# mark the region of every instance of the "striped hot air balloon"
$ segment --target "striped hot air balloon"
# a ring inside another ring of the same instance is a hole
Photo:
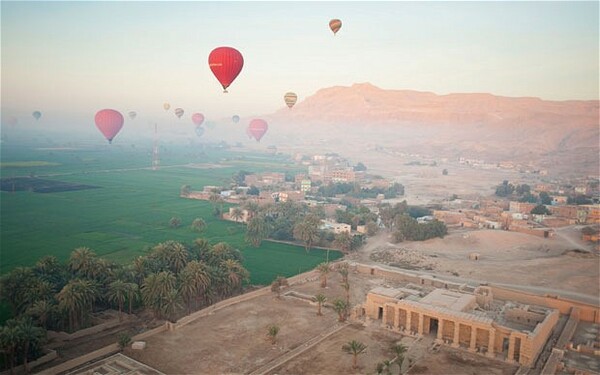
[[[176,108],[174,111],[175,115],[179,118],[181,118],[183,115],[184,114],[184,110],[181,108]]]
[[[333,31],[334,35],[341,29],[342,25],[342,24],[341,20],[337,19],[332,19],[331,21],[330,19],[329,26],[332,31]]]
[[[290,109],[294,106],[297,101],[297,96],[296,94],[292,92],[289,92],[284,95],[284,99],[285,103]]]
[[[131,120],[134,120],[137,115],[138,114],[134,111],[130,111],[129,110],[128,115]]]

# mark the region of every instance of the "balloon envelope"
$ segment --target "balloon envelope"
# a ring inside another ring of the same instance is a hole
[[[192,121],[195,125],[199,126],[200,125],[204,122],[204,118],[203,114],[199,113],[194,113],[192,116]]]
[[[37,120],[39,120],[40,119],[42,115],[40,111],[34,111],[32,114],[33,117]]]
[[[111,143],[113,139],[118,133],[121,129],[124,123],[124,119],[121,113],[115,110],[111,109],[104,109],[97,112],[95,116],[95,122],[97,127],[107,140]]]
[[[210,52],[208,60],[210,69],[221,84],[225,93],[228,90],[226,90],[241,72],[244,62],[242,54],[236,49],[229,47],[219,47]]]
[[[169,110],[171,106],[170,105],[169,103],[164,103],[163,106],[164,110],[167,111]]]
[[[131,120],[135,119],[135,118],[137,115],[138,114],[134,111],[130,111],[128,114],[128,115]]]
[[[268,126],[267,122],[261,119],[253,119],[250,123],[248,128],[250,133],[256,140],[260,142],[260,140],[268,130]]]
[[[330,19],[329,26],[332,31],[333,31],[334,35],[339,31],[342,26],[342,24],[341,20],[337,19],[332,19],[331,21]]]
[[[297,96],[296,94],[292,92],[289,92],[284,95],[284,100],[286,104],[290,109],[294,106],[297,101]]]
[[[201,126],[196,126],[195,131],[196,135],[199,137],[201,137],[204,133],[205,129]]]
[[[180,118],[183,116],[184,112],[185,111],[181,108],[176,108],[174,112],[177,117]]]
[[[234,123],[238,123],[240,121],[240,117],[238,115],[234,115],[233,117],[232,115],[232,120]]]

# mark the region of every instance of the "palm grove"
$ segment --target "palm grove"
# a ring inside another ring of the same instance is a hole
[[[242,292],[242,286],[249,281],[249,273],[242,265],[241,253],[226,243],[210,244],[205,238],[198,238],[188,246],[172,240],[156,245],[148,255],[139,257],[127,265],[121,265],[99,257],[90,249],[84,247],[73,250],[67,263],[61,263],[55,256],[47,256],[41,259],[32,267],[17,267],[0,279],[0,294],[2,301],[10,306],[14,318],[7,321],[0,329],[0,343],[4,356],[4,367],[12,369],[15,364],[24,363],[40,355],[46,329],[61,330],[72,332],[91,325],[91,313],[108,308],[118,309],[120,318],[124,311],[131,313],[134,309],[145,308],[152,312],[154,318],[173,320],[178,316],[209,305],[217,301]]]

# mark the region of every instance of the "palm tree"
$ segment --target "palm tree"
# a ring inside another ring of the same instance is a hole
[[[347,305],[350,306],[350,285],[348,281],[346,281],[341,283],[342,288],[345,290],[346,302]]]
[[[222,212],[223,199],[220,194],[215,193],[211,193],[209,197],[209,200],[213,206],[213,212],[214,216],[216,216],[220,217],[220,216]]]
[[[118,304],[119,314],[119,321],[122,321],[122,314],[124,303],[127,297],[128,293],[128,288],[127,283],[121,280],[117,280],[111,283],[110,283],[108,287],[107,298],[110,302]]]
[[[270,232],[270,228],[264,216],[256,216],[249,220],[246,230],[246,241],[250,243],[253,247],[259,247],[263,239],[267,237]]]
[[[126,283],[125,286],[126,286],[126,290],[128,305],[128,313],[132,315],[132,309],[133,301],[137,299],[138,298],[139,288],[138,284],[134,283]]]
[[[249,274],[247,270],[237,261],[232,259],[226,259],[221,264],[227,276],[228,282],[233,290],[240,290],[243,282],[249,280]]]
[[[166,241],[155,246],[151,255],[153,257],[160,261],[163,269],[167,268],[172,272],[176,274],[180,272],[184,268],[188,261],[190,255],[184,245],[175,241]]]
[[[27,315],[30,316],[35,317],[39,323],[44,329],[47,328],[47,322],[49,317],[54,313],[55,309],[55,305],[51,302],[47,300],[42,299],[35,302],[29,307],[27,311]]]
[[[348,308],[348,305],[345,300],[343,300],[338,298],[333,301],[333,308],[336,313],[338,313],[338,320],[343,323],[346,319],[347,312]]]
[[[2,347],[2,351],[5,353],[5,357],[10,367],[10,374],[12,375],[14,372],[14,368],[15,354],[20,337],[20,332],[18,331],[18,327],[17,322],[13,319],[6,321],[4,326],[0,326],[0,346]]]
[[[280,327],[274,324],[273,325],[269,325],[267,329],[267,335],[271,341],[271,344],[275,345],[277,336],[280,330]]]
[[[199,232],[203,232],[206,227],[206,222],[201,218],[195,218],[191,225],[191,229],[194,231]]]
[[[280,297],[281,288],[289,285],[287,280],[285,277],[279,276],[272,282],[271,287],[271,291],[276,293],[277,294],[277,298],[281,298]]]
[[[191,312],[191,302],[196,301],[204,294],[210,285],[210,277],[209,270],[205,263],[194,260],[188,263],[184,269],[180,274],[180,285],[179,289],[182,297],[187,306],[189,312]]]
[[[161,314],[165,317],[170,321],[174,322],[174,316],[177,311],[181,308],[181,296],[178,291],[178,290],[174,288],[167,293],[164,297],[161,304]]]
[[[343,232],[336,235],[335,234],[334,246],[338,247],[341,251],[347,252],[351,249],[352,243],[352,236],[347,232]]]
[[[152,310],[156,318],[163,316],[165,302],[169,297],[173,302],[172,295],[173,291],[176,290],[176,279],[172,272],[164,271],[157,274],[151,274],[143,282],[141,290],[142,298],[144,305]],[[174,306],[169,306],[168,309],[169,310]]]
[[[403,364],[404,358],[404,354],[407,350],[406,346],[402,344],[396,344],[391,347],[391,349],[396,355],[396,357],[390,362],[396,363],[398,366],[401,373],[402,362]]]
[[[178,228],[181,224],[181,219],[177,217],[172,217],[169,222],[169,226],[172,228]]]
[[[29,373],[28,361],[29,351],[31,346],[37,346],[42,340],[45,336],[45,332],[42,328],[34,326],[30,319],[23,319],[17,327],[22,345],[23,351],[23,356],[25,372]]]
[[[319,239],[319,228],[320,220],[315,216],[311,215],[307,215],[300,221],[294,225],[293,232],[293,237],[296,239],[304,242],[306,252],[309,252],[310,248],[314,242]]]
[[[380,374],[391,375],[391,369],[392,363],[388,360],[386,360],[377,364],[376,369],[377,374]]]
[[[323,304],[327,301],[327,297],[324,294],[320,293],[313,297],[313,300],[318,303],[318,310],[317,314],[318,316],[322,316],[322,314],[321,309]]]
[[[68,282],[57,295],[57,299],[59,303],[60,308],[68,312],[69,322],[69,329],[71,333],[78,322],[78,318],[80,314],[83,316],[83,311],[87,305],[87,299],[86,292],[82,290],[82,279],[75,279]]]
[[[236,207],[231,210],[231,216],[230,214],[231,219],[232,219],[237,222],[241,219],[243,218],[243,212],[241,208],[237,207]]]
[[[248,219],[250,219],[254,217],[258,212],[259,211],[259,207],[257,203],[253,201],[247,201],[243,206],[243,207],[248,213]]]
[[[86,247],[81,247],[75,249],[71,254],[69,261],[69,266],[72,271],[79,275],[85,276],[87,277],[95,271],[94,269],[96,265],[96,255],[93,251]]]
[[[195,260],[202,260],[206,261],[207,260],[206,255],[210,250],[211,248],[210,241],[204,238],[198,238],[194,240],[191,250],[192,255]]]
[[[320,273],[321,277],[321,288],[325,288],[327,285],[327,276],[331,270],[329,263],[324,262],[324,263],[319,264],[317,267],[317,271]]]
[[[349,267],[348,263],[341,263],[338,268],[338,272],[342,277],[342,282],[348,282],[349,271]]]
[[[354,340],[352,340],[342,346],[342,350],[349,354],[353,354],[353,363],[352,368],[355,369],[358,367],[357,363],[357,359],[358,355],[364,352],[366,348],[366,345],[361,342]]]

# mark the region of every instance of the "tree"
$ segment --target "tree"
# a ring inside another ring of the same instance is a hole
[[[284,277],[280,276],[276,276],[278,277],[272,282],[271,287],[271,291],[277,294],[277,298],[281,298],[280,297],[281,288],[288,286],[288,280]]]
[[[5,359],[7,359],[9,364],[11,374],[15,373],[14,372],[14,368],[15,356],[17,348],[20,338],[20,333],[18,330],[18,325],[16,320],[12,319],[6,321],[4,326],[0,326],[0,345],[2,350],[5,354]]]
[[[320,274],[321,278],[321,288],[326,288],[327,284],[327,276],[331,270],[329,263],[325,262],[323,262],[317,266],[317,270]]]
[[[357,363],[357,359],[358,355],[364,352],[366,348],[366,345],[361,342],[354,340],[352,340],[342,346],[342,350],[348,354],[352,354],[353,358],[353,363],[352,368],[355,369],[358,367]]]
[[[514,191],[515,187],[506,180],[504,180],[502,184],[498,185],[496,188],[495,195],[502,197],[506,197],[511,195]]]
[[[294,225],[293,234],[294,238],[304,242],[306,252],[309,252],[310,248],[315,241],[319,239],[319,231],[320,219],[313,215],[308,215]]]
[[[274,324],[273,325],[269,325],[267,328],[267,336],[270,340],[272,345],[274,345],[276,342],[277,336],[280,330],[280,328],[278,325]]]
[[[173,292],[176,292],[176,277],[169,271],[163,271],[156,274],[151,274],[146,278],[144,280],[141,289],[142,300],[145,306],[153,311],[155,317],[158,318],[164,316],[165,308],[168,298],[173,302]],[[173,306],[172,304],[168,309],[170,310]]]
[[[321,311],[323,303],[324,304],[327,300],[327,298],[324,294],[320,293],[313,297],[313,299],[316,303],[317,301],[318,309],[317,314],[318,316],[322,316],[323,315]]]
[[[350,285],[347,279],[343,281],[342,281],[341,285],[344,290],[345,290],[346,302],[347,305],[350,306]]]
[[[209,197],[209,201],[210,201],[213,207],[213,215],[219,217],[220,217],[222,213],[223,199],[220,194],[215,193],[211,193]]]
[[[379,229],[378,225],[373,221],[370,221],[366,223],[366,233],[368,236],[372,236],[376,235]]]
[[[348,263],[342,263],[338,268],[338,272],[341,276],[342,278],[342,282],[348,282],[349,274],[349,267]]]
[[[57,295],[57,299],[59,302],[59,307],[68,312],[69,320],[69,329],[72,331],[74,327],[84,323],[88,314],[92,311],[94,302],[98,296],[98,290],[96,284],[89,280],[79,279],[76,279],[69,281]]]
[[[169,222],[169,226],[172,228],[178,228],[181,224],[181,219],[177,217],[172,217]]]
[[[35,318],[41,326],[42,328],[46,329],[48,320],[56,311],[56,307],[53,303],[48,300],[41,299],[36,301],[27,309],[26,313],[27,315]]]
[[[39,327],[35,326],[29,318],[25,318],[18,323],[17,328],[19,339],[23,352],[23,357],[25,372],[29,373],[28,359],[31,348],[38,346],[45,336],[45,330]]]
[[[256,186],[252,185],[248,190],[246,194],[249,195],[258,196],[260,193],[259,189]]]
[[[402,364],[404,360],[404,354],[407,350],[406,346],[402,344],[394,344],[391,348],[392,352],[394,352],[396,356],[392,361],[392,362],[397,364],[399,368],[400,373],[401,371]]]
[[[237,207],[236,207],[232,209],[230,217],[235,221],[237,222],[241,220],[243,217],[243,212],[241,208]]]
[[[539,195],[540,203],[544,205],[551,205],[552,203],[552,198],[547,192],[543,191],[539,193]]]
[[[270,228],[264,216],[258,216],[254,217],[248,222],[246,234],[246,241],[255,247],[259,247],[263,239],[267,238],[270,232]]]
[[[345,252],[347,252],[351,249],[352,245],[352,236],[347,232],[343,232],[335,235],[334,246]]]
[[[94,274],[97,261],[96,255],[93,251],[86,247],[81,247],[74,250],[71,254],[69,261],[69,266],[72,271],[77,274],[85,277],[89,277],[93,272]]]
[[[180,292],[182,297],[188,308],[188,312],[191,312],[191,307],[192,301],[196,301],[203,297],[206,291],[210,286],[211,283],[209,267],[203,262],[194,260],[188,263],[184,269],[180,274]]]
[[[124,332],[123,332],[119,334],[117,339],[117,343],[121,351],[123,351],[125,347],[127,347],[130,343],[132,341],[131,337],[128,333]]]
[[[206,227],[206,222],[201,218],[195,218],[191,225],[191,229],[196,232],[203,232]]]
[[[180,195],[186,197],[188,197],[191,191],[191,186],[186,184],[187,185],[182,185],[180,191]]]
[[[551,213],[546,206],[545,206],[541,204],[533,208],[530,213],[533,215],[550,215]]]
[[[358,162],[353,168],[354,171],[366,171],[367,169],[367,168],[362,162]]]
[[[221,265],[223,268],[227,277],[228,283],[232,290],[237,291],[235,290],[241,291],[243,282],[247,282],[249,279],[249,272],[236,260],[232,259],[228,259],[223,261]]]
[[[336,313],[338,313],[338,320],[343,323],[346,319],[349,307],[345,300],[337,298],[333,302],[333,308]]]
[[[376,373],[379,374],[391,375],[392,374],[391,371],[392,362],[388,360],[385,360],[385,361],[377,363],[376,368]]]
[[[128,295],[128,288],[127,283],[121,280],[117,280],[109,284],[108,288],[107,297],[108,301],[113,303],[117,303],[119,311],[119,321],[122,321],[122,313],[124,304],[126,299]]]

